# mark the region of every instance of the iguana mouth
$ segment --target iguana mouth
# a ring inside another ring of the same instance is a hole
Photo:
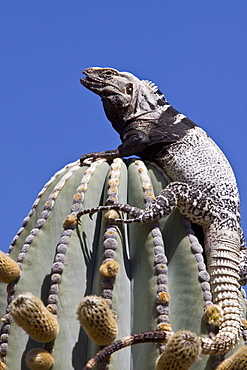
[[[80,78],[80,82],[83,84],[85,82],[90,82],[95,83],[93,82],[98,82],[97,79],[92,78],[86,75],[85,78]]]
[[[88,73],[84,71],[82,72],[85,76],[85,78],[81,78],[80,80],[81,84],[85,86],[86,87],[88,87],[88,85],[93,84],[102,84],[104,83],[95,77],[92,77],[87,74]]]
[[[83,77],[81,80],[86,80],[90,82],[98,82],[100,81],[96,78],[89,77],[87,74],[84,79]]]
[[[81,78],[80,81],[80,82],[83,86],[87,88],[93,92],[101,96],[104,94],[104,90],[108,84],[104,82],[99,78],[96,76],[91,76],[91,74],[86,71],[81,72],[85,75],[85,78]]]

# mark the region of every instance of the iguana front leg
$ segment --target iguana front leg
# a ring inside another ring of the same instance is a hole
[[[81,156],[80,160],[81,166],[85,160],[89,158],[95,159],[100,158],[111,159],[119,157],[127,157],[133,155],[138,155],[138,153],[142,152],[147,146],[149,142],[149,139],[147,135],[140,131],[136,131],[136,132],[129,135],[125,140],[117,149],[99,152],[85,154]]]
[[[118,149],[114,150],[112,150],[99,152],[95,152],[91,153],[83,154],[80,159],[80,165],[82,166],[84,161],[89,158],[94,160],[100,158],[113,159],[121,156]]]

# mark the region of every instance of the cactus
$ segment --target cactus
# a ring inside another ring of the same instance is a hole
[[[105,361],[101,368],[112,370],[119,369],[153,370],[157,361],[157,369],[162,369],[162,358],[172,358],[168,361],[181,364],[180,357],[185,357],[187,347],[193,352],[193,360],[184,367],[199,370],[211,370],[222,361],[223,357],[200,355],[200,338],[215,330],[204,321],[204,313],[209,322],[221,313],[213,311],[208,312],[206,308],[212,305],[209,278],[204,260],[203,250],[189,223],[177,210],[158,223],[146,224],[115,225],[107,220],[120,217],[114,210],[104,216],[99,213],[77,219],[77,213],[84,209],[114,202],[127,203],[143,208],[167,185],[168,179],[161,169],[150,162],[133,159],[126,161],[118,158],[109,163],[103,159],[81,166],[77,160],[56,173],[40,192],[22,226],[13,240],[7,256],[0,253],[0,309],[3,323],[1,333],[1,359],[0,368],[12,370],[26,369],[79,370],[104,346],[117,339],[116,350],[121,348],[122,338],[134,333],[148,332],[125,340],[126,345],[155,340],[161,344],[145,343],[118,351]],[[239,344],[226,358],[243,345],[246,337],[245,320],[244,322],[244,338],[240,339]],[[164,352],[158,361],[160,351]]]

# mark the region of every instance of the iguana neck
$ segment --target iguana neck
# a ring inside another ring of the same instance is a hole
[[[109,97],[102,97],[103,106],[107,117],[112,124],[114,129],[121,135],[125,127],[130,123],[138,121],[147,122],[154,122],[159,120],[159,118],[169,105],[164,97],[159,95],[155,93],[149,88],[144,85],[142,81],[138,80],[133,86],[133,93],[130,102],[128,106],[119,107],[118,109],[112,107],[109,101]]]

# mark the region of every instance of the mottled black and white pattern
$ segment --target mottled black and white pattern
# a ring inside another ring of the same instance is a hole
[[[110,158],[137,155],[145,159],[151,160],[159,164],[173,181],[160,193],[145,211],[125,204],[121,205],[104,206],[81,212],[78,215],[112,209],[120,210],[130,215],[133,219],[114,219],[115,223],[126,223],[137,222],[146,223],[154,221],[166,216],[176,207],[192,222],[202,226],[205,239],[204,243],[213,301],[224,311],[218,334],[213,338],[202,338],[203,353],[213,354],[224,353],[230,350],[238,341],[241,330],[241,321],[240,282],[244,284],[246,280],[246,249],[243,242],[243,235],[240,225],[239,196],[235,177],[228,161],[216,144],[212,141],[204,131],[182,114],[175,110],[166,100],[160,91],[153,83],[140,80],[128,72],[120,72],[114,69],[93,67],[84,71],[86,78],[80,80],[83,85],[101,97],[106,115],[120,136],[122,143],[117,149],[102,152],[85,154],[81,157],[81,162],[88,158]]]

